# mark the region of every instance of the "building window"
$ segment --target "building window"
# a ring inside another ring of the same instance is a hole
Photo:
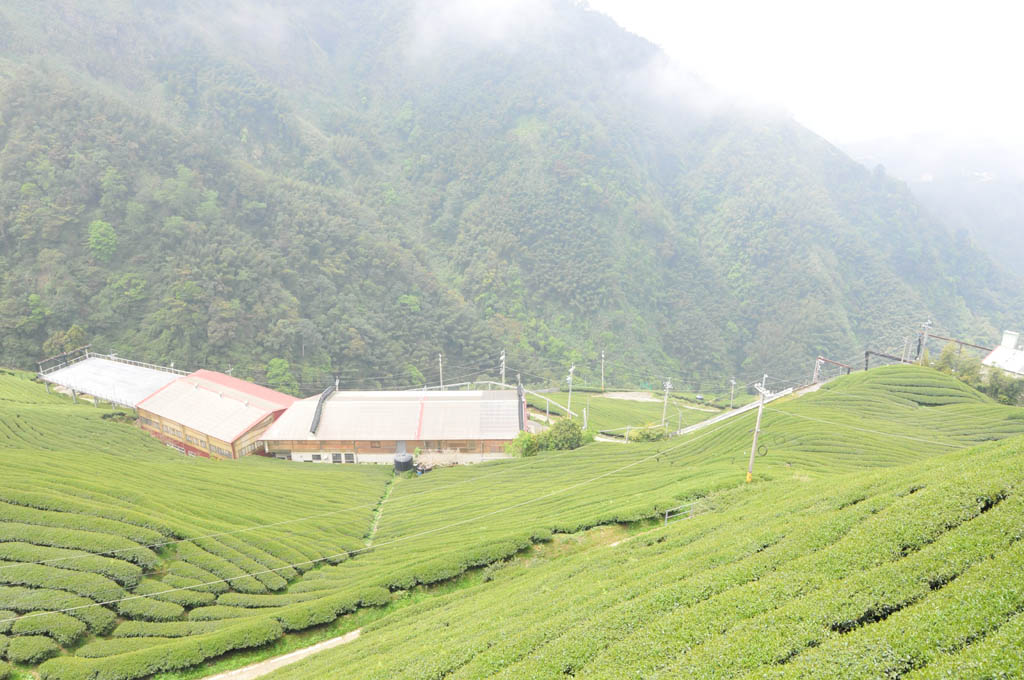
[[[371,441],[370,444],[371,448],[381,448],[381,442],[379,441]]]
[[[241,455],[248,455],[252,453],[261,448],[262,444],[259,442],[254,442],[247,445],[241,450]]]
[[[321,459],[321,455],[319,454],[313,454],[312,456],[312,460],[315,461],[320,461]]]
[[[354,453],[345,453],[344,455],[345,463],[353,463],[355,462]]]
[[[332,462],[337,463],[341,463],[342,461],[342,454],[338,453],[334,453],[336,454],[332,454]]]
[[[217,454],[223,457],[229,458],[233,457],[230,451],[213,444],[211,444],[210,449],[213,453]]]

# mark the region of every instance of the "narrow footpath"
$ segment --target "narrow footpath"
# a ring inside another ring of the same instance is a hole
[[[203,680],[252,680],[266,675],[278,669],[306,658],[322,651],[348,643],[358,638],[361,633],[361,629],[357,629],[342,636],[323,641],[317,644],[240,668],[204,678]]]
[[[396,475],[388,483],[386,490],[380,502],[374,511],[374,517],[372,526],[366,541],[366,548],[370,548],[377,533],[381,517],[383,513],[384,507],[392,492],[395,486],[398,482],[400,478]]]

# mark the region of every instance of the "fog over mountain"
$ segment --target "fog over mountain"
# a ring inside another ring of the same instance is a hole
[[[438,351],[454,366],[492,365],[503,347],[524,371],[556,378],[571,361],[591,362],[603,349],[623,364],[618,380],[653,382],[666,375],[718,381],[735,373],[801,373],[819,352],[846,358],[872,346],[900,345],[907,330],[929,316],[952,332],[989,340],[1020,308],[1021,286],[886,173],[870,170],[784,115],[746,107],[679,68],[657,48],[576,2],[557,0],[496,4],[384,0],[202,3],[192,0],[155,4],[59,1],[36,7],[0,4],[0,174],[0,361],[29,367],[42,352],[83,336],[98,347],[157,361],[235,369],[238,375],[261,378],[271,358],[287,359],[302,382],[314,383],[338,372],[351,381],[379,375],[410,386],[434,379]]]
[[[952,229],[965,231],[977,246],[1011,272],[1019,271],[1024,258],[1024,148],[990,142],[958,142],[933,135],[923,135],[904,139],[890,139],[846,145],[852,156],[871,167],[881,163],[891,174],[907,182],[914,194],[934,216]]]

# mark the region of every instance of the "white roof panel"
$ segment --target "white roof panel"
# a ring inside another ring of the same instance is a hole
[[[98,357],[90,357],[41,376],[43,380],[115,403],[133,407],[152,394],[181,376],[175,373]]]
[[[224,375],[208,371],[199,371],[169,384],[140,403],[139,408],[226,442],[232,442],[267,417],[295,402],[295,398]]]
[[[519,403],[516,391],[468,391],[438,392],[430,391],[334,392],[325,403],[318,430],[315,435],[309,432],[319,398],[315,397],[296,402],[266,431],[261,439],[272,441],[359,441],[490,440],[511,440],[519,433]]]
[[[983,360],[983,364],[987,366],[994,367],[1010,372],[1024,375],[1024,351],[1003,345],[996,348]]]

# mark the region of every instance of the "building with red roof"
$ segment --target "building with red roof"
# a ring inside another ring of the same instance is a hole
[[[173,381],[137,404],[138,420],[141,427],[166,443],[186,453],[206,457],[235,459],[263,449],[257,440],[270,425],[290,406],[297,401],[295,397],[218,372],[201,370]]]

